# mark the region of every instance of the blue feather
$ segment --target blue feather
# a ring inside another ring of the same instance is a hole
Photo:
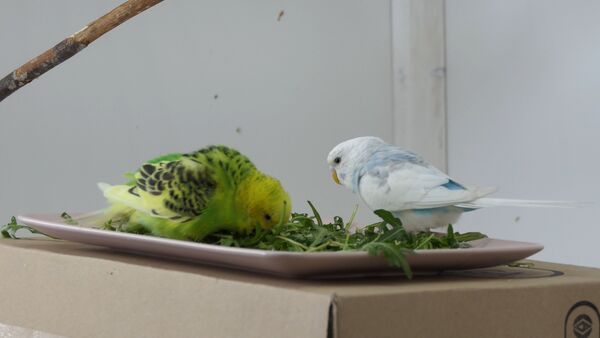
[[[423,159],[418,155],[409,151],[401,149],[397,147],[389,145],[382,145],[373,154],[369,160],[365,165],[365,169],[368,171],[380,166],[388,166],[392,164],[403,163],[407,162],[417,164],[424,164]]]
[[[360,168],[356,168],[353,173],[352,176],[352,190],[354,193],[358,193],[360,180],[364,174],[364,170],[363,169],[364,167]]]
[[[450,190],[466,190],[466,188],[458,183],[452,180],[449,180],[448,182],[442,185],[441,186],[446,188]]]

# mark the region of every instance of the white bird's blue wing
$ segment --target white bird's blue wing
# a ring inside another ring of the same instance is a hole
[[[390,147],[372,157],[370,161],[362,169],[358,176],[359,180],[357,190],[365,203],[373,209],[382,209],[393,211],[412,209],[425,209],[449,206],[471,201],[491,193],[496,189],[467,188],[457,183],[438,169],[426,163],[416,155],[397,148]]]

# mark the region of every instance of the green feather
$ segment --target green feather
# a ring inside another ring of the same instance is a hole
[[[169,154],[160,156],[149,161],[146,163],[152,163],[152,164],[161,162],[165,161],[166,162],[177,160],[181,158],[182,154],[180,153],[171,153]]]

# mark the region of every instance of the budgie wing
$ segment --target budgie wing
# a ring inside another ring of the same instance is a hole
[[[208,165],[186,155],[181,155],[178,159],[151,161],[141,166],[133,176],[135,185],[131,186],[125,185],[104,188],[104,194],[111,202],[117,202],[156,217],[185,221],[201,214],[205,209],[210,199],[214,195],[217,185],[213,169]]]
[[[407,161],[392,161],[379,165],[371,166],[369,170],[365,171],[360,178],[359,191],[361,196],[367,205],[374,209],[383,209],[391,211],[396,211],[410,209],[423,209],[449,206],[473,200],[493,192],[494,188],[483,189],[479,188],[468,188],[454,181],[438,169],[423,162],[419,163]]]

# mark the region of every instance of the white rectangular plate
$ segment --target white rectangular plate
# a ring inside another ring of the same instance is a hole
[[[390,267],[384,257],[370,255],[366,252],[355,251],[351,252],[319,252],[311,253],[276,251],[227,247],[216,245],[169,239],[89,228],[82,226],[65,224],[63,219],[56,214],[19,215],[19,222],[27,225],[49,236],[70,241],[107,247],[124,251],[214,265],[291,277],[305,277],[310,278],[382,274],[400,272],[398,268]],[[456,249],[416,250],[411,253],[407,253],[406,257],[413,271],[418,272],[429,272],[481,268],[505,264],[528,257],[542,250],[543,246],[539,244],[514,241],[485,238],[470,242],[473,247]]]

